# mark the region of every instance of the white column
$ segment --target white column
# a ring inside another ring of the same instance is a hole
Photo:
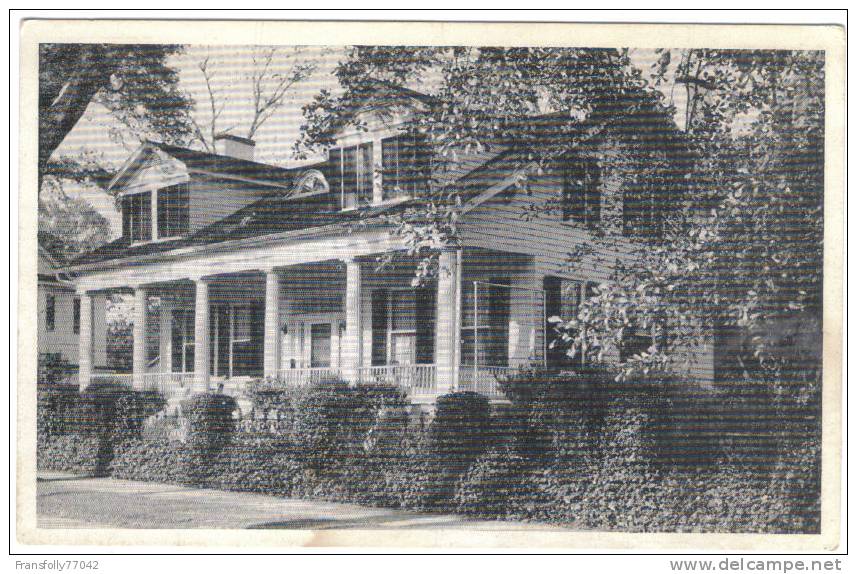
[[[132,364],[133,380],[133,384],[135,388],[143,388],[144,378],[146,371],[147,364],[146,349],[147,291],[145,288],[137,287],[134,291],[133,337],[133,360]]]
[[[80,322],[79,345],[79,355],[78,359],[79,367],[79,387],[82,392],[90,383],[92,371],[92,340],[93,336],[92,321],[92,298],[88,293],[84,292],[80,294]]]
[[[107,336],[106,305],[107,295],[103,293],[92,294],[91,300],[92,308],[91,314],[92,334],[92,344],[91,363],[94,369],[98,367],[107,365],[106,348]]]
[[[362,359],[362,330],[361,315],[362,271],[359,261],[349,260],[346,263],[346,286],[345,309],[346,328],[342,344],[342,362],[341,369],[343,377],[347,380],[353,382],[357,381]]]
[[[208,390],[210,377],[209,370],[210,351],[209,314],[210,309],[209,300],[209,283],[204,279],[195,279],[195,310],[194,321],[195,325],[194,346],[194,377],[198,392]]]
[[[439,396],[455,389],[458,377],[457,342],[459,338],[460,326],[460,314],[458,309],[461,266],[460,264],[461,252],[453,250],[443,250],[439,256],[436,331],[435,361],[436,369],[436,391]]]
[[[266,284],[265,293],[264,338],[264,377],[278,377],[280,352],[279,346],[280,338],[280,278],[277,272],[273,269],[265,271]]]
[[[160,367],[161,373],[168,373],[172,372],[172,317],[173,305],[172,300],[162,295],[160,299],[159,345]]]

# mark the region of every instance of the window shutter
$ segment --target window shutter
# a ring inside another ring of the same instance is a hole
[[[435,329],[436,306],[435,301],[436,288],[419,288],[416,294],[417,300],[416,314],[417,318],[416,329],[416,364],[430,364],[434,363]]]
[[[372,353],[371,362],[373,366],[387,365],[387,333],[388,293],[386,290],[381,289],[372,291]]]
[[[510,288],[503,286],[509,284],[507,279],[492,279],[489,288],[490,343],[487,347],[489,354],[489,364],[495,366],[508,366],[508,332],[510,313]]]
[[[328,181],[330,191],[333,196],[333,202],[334,206],[341,206],[342,196],[342,152],[340,148],[334,148],[329,150],[329,158],[327,164],[324,169],[324,174]]]
[[[358,154],[360,165],[358,177],[359,177],[358,186],[358,203],[361,204],[371,203],[373,199],[374,163],[373,158],[373,143],[365,143],[360,145]]]

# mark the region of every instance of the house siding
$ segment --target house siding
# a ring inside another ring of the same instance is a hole
[[[611,167],[611,159],[615,159],[618,152],[614,147],[598,150],[600,169],[601,215],[607,237],[613,238],[609,245],[596,241],[591,231],[580,223],[563,221],[557,202],[562,192],[562,176],[554,170],[529,179],[527,189],[519,189],[513,186],[473,209],[463,217],[460,232],[465,249],[480,249],[503,252],[520,254],[529,257],[526,271],[512,276],[517,284],[540,289],[544,276],[554,276],[581,281],[600,283],[608,280],[617,261],[629,261],[631,254],[631,244],[621,233],[622,209],[622,175]],[[713,342],[708,337],[702,346],[692,349],[688,372],[697,381],[710,382],[714,379]],[[524,329],[518,332],[518,341],[510,344],[510,358],[514,345],[523,345],[528,331]],[[465,263],[465,277],[472,282],[468,271]],[[608,360],[616,360],[617,356],[607,356]],[[490,264],[491,254],[485,256]]]

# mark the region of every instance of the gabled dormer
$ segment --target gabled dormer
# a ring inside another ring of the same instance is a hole
[[[145,142],[132,156],[110,183],[108,190],[115,192],[122,215],[122,236],[130,244],[172,240],[185,237],[206,226],[226,217],[270,194],[286,194],[294,191],[294,171],[253,161],[253,141],[227,135],[217,137],[225,154],[212,154],[155,142]]]
[[[343,117],[334,133],[335,145],[328,150],[327,175],[331,192],[338,197],[340,208],[347,210],[369,205],[377,205],[396,202],[413,197],[428,186],[430,173],[431,151],[423,138],[408,129],[414,110],[430,104],[430,98],[422,94],[379,81],[376,87],[352,112]]]

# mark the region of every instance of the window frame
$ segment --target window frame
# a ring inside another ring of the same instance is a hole
[[[190,226],[190,185],[186,182],[176,184],[159,189],[155,192],[156,204],[156,219],[152,229],[158,230],[153,236],[154,240],[179,238],[188,234]],[[179,193],[177,205],[170,203],[163,203],[167,195],[175,192]],[[179,223],[175,229],[162,229],[164,222],[162,213],[167,224],[173,224],[177,219]]]
[[[491,312],[495,307],[491,297],[501,289],[506,294],[504,307],[510,312],[512,301],[512,283],[502,283],[509,278],[492,278],[487,281],[479,280],[471,282],[469,291],[474,296],[470,297],[469,305],[465,302],[468,296],[462,292],[462,309],[469,307],[471,311],[478,300],[480,294],[474,288],[474,283],[478,283],[488,287],[495,287],[487,295],[487,303],[489,312],[483,313],[472,313],[473,324],[467,325],[462,320],[461,331],[461,339],[459,353],[461,366],[471,367],[477,364],[477,358],[481,349],[476,346],[480,332],[488,332],[490,336],[500,325],[495,320]],[[506,316],[504,353],[497,357],[489,357],[485,363],[478,363],[481,367],[507,367],[510,361],[509,352],[509,323],[510,316]],[[468,340],[464,332],[472,333],[473,349],[471,362],[465,361],[465,344]],[[485,318],[486,324],[476,324],[479,315]],[[463,320],[468,311],[462,311]]]
[[[122,208],[123,236],[128,238],[131,244],[145,243],[155,240],[156,222],[153,212],[153,203],[156,203],[156,190],[144,190],[127,193],[122,196]],[[148,202],[147,209],[142,207]],[[148,231],[147,235],[142,232]]]
[[[374,203],[374,178],[375,174],[374,155],[374,141],[365,141],[349,145],[344,145],[331,148],[328,152],[328,161],[331,162],[333,156],[338,156],[339,164],[336,175],[332,179],[334,183],[334,187],[338,185],[339,189],[334,191],[339,195],[340,210],[348,210],[359,209],[362,205],[366,204],[365,199],[369,199],[369,204]],[[346,158],[350,153],[354,153],[354,166],[353,173],[346,174]],[[355,192],[346,194],[347,183],[353,180]],[[368,158],[368,170],[365,164]],[[353,197],[353,201],[349,198]]]

